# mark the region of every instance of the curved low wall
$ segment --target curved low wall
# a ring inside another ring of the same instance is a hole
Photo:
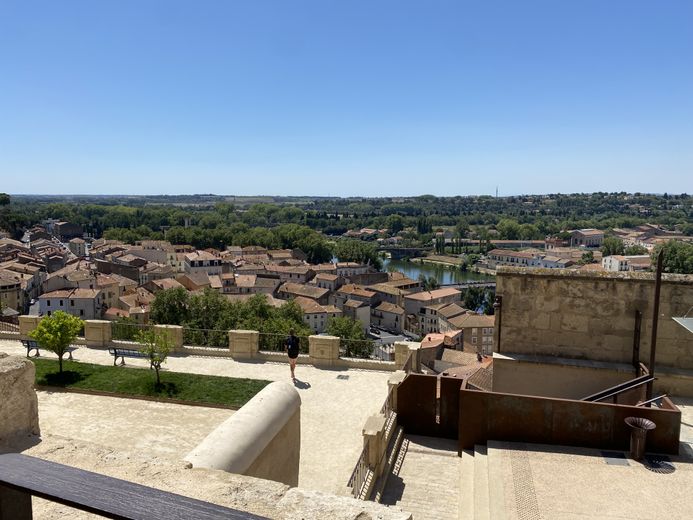
[[[298,483],[298,473],[300,454],[300,398],[296,388],[285,382],[274,382],[267,386],[232,416],[213,431],[194,449],[184,458],[195,467],[215,469],[282,482],[295,487]]]

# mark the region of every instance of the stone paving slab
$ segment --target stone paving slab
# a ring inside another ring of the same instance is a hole
[[[669,520],[693,518],[693,496],[690,492],[693,484],[693,465],[689,459],[673,458],[672,471],[660,472],[653,471],[640,462],[627,458],[628,466],[608,464],[600,450],[578,448],[489,441],[489,456],[502,458],[502,463],[492,465],[496,470],[489,474],[489,479],[501,479],[505,492],[505,511],[507,519],[582,519],[586,518],[615,519]]]
[[[361,431],[368,416],[378,412],[387,395],[387,381],[392,372],[349,369],[338,370],[317,368],[310,365],[297,365],[296,375],[299,380],[296,385],[302,399],[301,416],[301,460],[299,474],[299,487],[343,495],[347,493],[346,485],[363,446]],[[163,379],[167,370],[203,374],[258,379],[290,381],[289,364],[274,362],[241,362],[225,357],[193,356],[170,356],[164,366]],[[84,362],[113,365],[113,359],[107,350],[79,347],[74,353],[75,360]],[[18,340],[0,340],[0,351],[15,355],[26,356],[26,350]],[[148,367],[147,360],[126,358],[127,366]],[[52,353],[46,352],[45,357],[55,357]]]

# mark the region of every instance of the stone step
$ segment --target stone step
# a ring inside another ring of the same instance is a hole
[[[383,493],[381,503],[396,506],[411,513],[415,519],[457,520],[459,516],[459,505],[460,459],[457,455],[457,443],[453,440],[406,435],[402,443],[401,453],[394,465],[393,471],[388,480]]]
[[[489,488],[488,477],[487,448],[485,445],[476,445],[474,452],[474,487],[473,491],[474,497],[474,516],[475,520],[490,520]]]
[[[474,452],[471,450],[464,450],[462,453],[460,468],[460,486],[459,505],[458,520],[474,520],[474,514]]]
[[[500,444],[493,441],[488,441],[487,446],[487,458],[488,478],[489,498],[490,516],[491,520],[506,520],[506,514],[504,484],[503,451]]]

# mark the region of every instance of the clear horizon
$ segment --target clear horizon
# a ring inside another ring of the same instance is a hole
[[[693,193],[693,32],[693,3],[685,0],[656,4],[643,0],[586,1],[574,4],[537,0],[525,2],[394,1],[333,3],[316,0],[194,3],[178,1],[95,3],[84,0],[23,2],[5,1],[0,22],[0,179],[0,191],[41,195],[116,195],[222,193],[249,196],[265,191],[279,196],[392,197],[424,195],[458,196],[498,195],[596,192]]]
[[[329,196],[323,195],[300,194],[296,195],[268,194],[261,194],[257,193],[248,195],[216,193],[89,193],[7,193],[12,197],[102,197],[106,198],[113,197],[182,197],[205,196],[251,198],[277,198],[282,197],[301,198],[413,198],[432,195],[439,198],[451,197],[476,197],[487,196],[496,197],[495,193],[454,194],[436,195],[429,193],[421,193],[410,195],[393,195],[389,194],[373,195],[353,195],[347,196],[333,195]],[[594,192],[571,192],[522,193],[504,194],[498,193],[498,198],[556,195],[570,196],[575,195],[592,195],[596,193],[618,194],[618,193],[659,196],[667,195],[671,196],[688,195],[693,195],[685,192],[604,192],[592,191]]]

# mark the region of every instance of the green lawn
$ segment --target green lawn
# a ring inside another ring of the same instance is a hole
[[[58,373],[58,360],[40,359],[33,358],[36,368],[36,384],[39,385],[90,390],[118,394],[175,399],[199,403],[218,404],[235,407],[242,406],[271,381],[202,375],[165,371],[161,371],[161,386],[157,388],[154,370],[138,368],[118,367],[67,361],[63,361],[63,374]]]

